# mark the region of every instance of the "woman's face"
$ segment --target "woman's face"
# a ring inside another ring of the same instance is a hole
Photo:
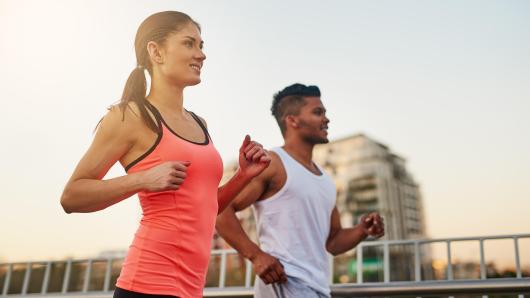
[[[206,57],[202,50],[203,48],[203,41],[201,38],[200,32],[196,25],[190,23],[177,32],[170,34],[166,40],[165,44],[161,51],[162,61],[159,65],[163,76],[173,84],[183,87],[195,85],[201,82],[200,75],[203,64]]]

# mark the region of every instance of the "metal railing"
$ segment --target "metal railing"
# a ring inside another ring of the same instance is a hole
[[[422,281],[421,274],[421,263],[420,246],[425,244],[444,243],[446,246],[447,268],[447,280],[454,280],[453,264],[452,257],[452,244],[456,242],[462,242],[475,241],[479,243],[480,273],[480,280],[486,279],[486,266],[484,250],[484,242],[488,240],[502,240],[504,239],[513,240],[514,247],[516,278],[522,278],[522,272],[519,245],[519,240],[523,238],[530,238],[530,234],[520,234],[516,235],[489,236],[481,237],[466,237],[454,238],[432,239],[404,240],[391,240],[385,241],[363,242],[356,247],[357,259],[357,272],[362,272],[362,268],[363,250],[367,247],[382,247],[384,258],[384,283],[390,283],[390,257],[389,255],[390,247],[396,245],[413,245],[415,281],[418,282]],[[357,274],[357,283],[363,283],[363,274]]]
[[[434,239],[374,241],[365,241],[356,247],[353,262],[356,283],[337,283],[338,274],[332,258],[330,264],[332,296],[341,297],[407,295],[417,296],[440,295],[511,293],[520,295],[530,293],[530,277],[523,273],[520,250],[520,240],[524,238],[530,239],[530,234]],[[80,260],[46,261],[0,264],[0,296],[79,296],[110,297],[123,260],[122,258],[95,258]],[[237,256],[237,251],[230,249],[212,251],[212,259],[207,279],[208,283],[204,291],[205,297],[252,297],[252,283],[253,277],[251,262],[236,257],[237,263],[244,266],[229,266],[228,258]],[[511,278],[488,278],[484,244],[487,240],[513,240],[513,250],[515,257],[515,276]],[[478,242],[479,268],[479,279],[455,280],[452,256],[452,244],[463,241]],[[429,265],[429,252],[422,246],[441,242],[446,248],[446,259],[445,280],[435,280],[423,278],[426,273],[425,264]],[[374,251],[382,255],[382,268],[377,274],[382,276],[382,280],[365,280],[366,267],[363,261],[365,254]],[[402,258],[413,266],[413,278],[406,281],[391,280],[392,270],[400,269],[390,267],[392,258]],[[227,278],[235,272],[244,277],[228,283]],[[390,254],[393,246],[401,246],[401,254]]]

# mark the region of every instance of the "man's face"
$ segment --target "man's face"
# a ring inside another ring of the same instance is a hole
[[[293,117],[297,128],[296,132],[307,142],[311,144],[321,144],[329,142],[327,134],[329,120],[326,116],[326,110],[321,101],[320,97],[305,97],[306,104],[300,109],[299,115]]]

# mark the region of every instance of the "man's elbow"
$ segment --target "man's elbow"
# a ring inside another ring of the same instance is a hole
[[[340,252],[331,244],[327,243],[326,245],[326,249],[332,256],[336,256],[338,255],[342,253]]]
[[[335,257],[336,256],[340,255],[341,253],[337,251],[332,250],[328,250],[328,251],[331,255]]]
[[[234,207],[232,203],[230,203],[228,204],[222,208],[219,208],[218,211],[217,218],[223,218],[227,216],[231,213],[235,213],[235,211]]]
[[[226,227],[230,226],[231,222],[231,217],[235,216],[235,213],[232,205],[230,203],[222,212],[217,215],[216,220],[216,229],[218,233],[222,236],[223,236],[226,229],[229,229]]]
[[[230,212],[226,210],[229,208],[226,208],[222,211],[224,212],[219,213],[216,218],[216,229],[218,229],[218,230],[223,228],[227,220],[227,213]]]

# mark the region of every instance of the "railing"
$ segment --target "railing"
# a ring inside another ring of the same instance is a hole
[[[521,265],[520,242],[524,237],[530,239],[530,234],[497,236],[433,239],[377,241],[366,241],[357,246],[355,254],[351,254],[350,264],[354,264],[354,272],[356,283],[338,283],[339,268],[334,267],[334,260],[330,262],[332,291],[333,297],[376,296],[407,295],[416,296],[439,295],[474,294],[485,295],[499,293],[526,294],[530,293],[530,273],[524,273]],[[79,296],[110,297],[123,260],[119,258],[96,258],[80,260],[50,261],[0,264],[0,296]],[[234,270],[235,266],[229,266],[228,258],[237,256],[236,250],[213,250],[208,277],[209,284],[204,291],[205,297],[251,297],[253,276],[251,262],[236,258],[245,267]],[[511,278],[488,278],[484,242],[500,239],[513,241],[513,250],[515,257],[515,276]],[[456,280],[454,274],[452,256],[452,244],[463,241],[478,242],[479,268],[479,278],[470,280]],[[446,248],[447,266],[445,272],[445,280],[432,280],[424,275],[431,275],[427,269],[430,265],[429,252],[424,246],[441,242]],[[382,265],[382,270],[376,270],[378,275],[382,275],[382,280],[365,280],[366,269],[363,260],[367,254],[375,254],[382,254],[382,260],[377,266]],[[396,258],[408,263],[413,264],[412,278],[405,281],[392,280],[391,274],[401,268],[392,268],[390,262]],[[227,278],[236,271],[243,276],[236,283],[232,282],[228,283]],[[396,246],[400,246],[400,253],[391,254],[391,249]],[[230,269],[232,273],[226,273]]]
[[[523,238],[530,238],[530,234],[520,234],[518,235],[490,236],[482,237],[466,237],[456,238],[434,239],[410,240],[397,240],[370,242],[362,242],[357,248],[357,272],[362,272],[363,250],[367,247],[382,247],[384,258],[384,283],[390,283],[390,259],[389,255],[390,247],[394,245],[413,245],[414,259],[414,272],[416,282],[422,281],[421,274],[421,260],[420,247],[421,245],[437,243],[445,243],[446,247],[447,267],[447,280],[454,280],[452,256],[452,243],[468,241],[476,241],[479,243],[480,265],[480,280],[486,280],[486,267],[484,249],[484,242],[488,240],[497,240],[508,239],[513,240],[515,257],[516,278],[522,278],[522,273],[519,246],[519,240]],[[363,274],[357,274],[357,283],[363,283]]]

